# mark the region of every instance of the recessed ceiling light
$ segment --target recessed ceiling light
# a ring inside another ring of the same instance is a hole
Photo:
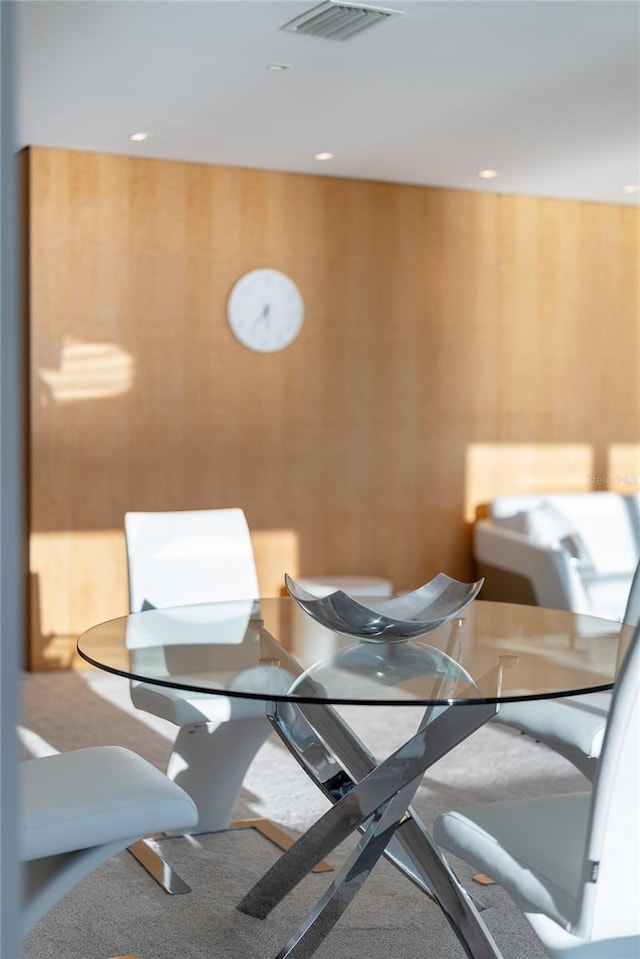
[[[630,184],[622,187],[623,192],[627,194],[636,194],[640,193],[640,185],[636,184]]]
[[[291,64],[281,63],[271,63],[266,66],[266,69],[276,72],[282,72],[291,69]]]
[[[314,159],[321,161],[325,161],[330,160],[334,158],[334,154],[330,152],[319,152],[314,155]]]
[[[131,134],[129,137],[130,141],[139,142],[146,140],[153,135],[149,132],[139,131]]]
[[[498,174],[496,170],[490,169],[485,169],[478,172],[478,176],[485,179],[489,179],[497,177]]]

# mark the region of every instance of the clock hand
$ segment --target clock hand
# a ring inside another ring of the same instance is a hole
[[[271,310],[270,304],[265,304],[263,308],[256,318],[251,328],[254,329],[264,321],[269,320],[270,308]]]

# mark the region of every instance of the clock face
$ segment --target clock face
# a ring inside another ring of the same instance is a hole
[[[285,274],[273,269],[258,269],[246,273],[237,280],[230,293],[227,305],[228,322],[235,336],[248,348],[262,352],[271,352],[283,349],[295,339],[303,325],[304,307],[301,294],[295,283]]]

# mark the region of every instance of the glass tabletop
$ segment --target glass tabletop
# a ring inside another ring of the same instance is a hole
[[[418,705],[507,701],[546,698],[611,689],[632,629],[615,622],[545,608],[474,600],[462,615],[420,637],[397,642],[368,642],[335,633],[315,622],[288,597],[145,610],[92,627],[78,639],[78,652],[87,663],[127,678],[197,694],[213,694],[243,698],[339,704],[381,704]]]

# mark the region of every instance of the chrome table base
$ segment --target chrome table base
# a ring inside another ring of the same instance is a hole
[[[448,707],[428,707],[415,736],[379,764],[332,706],[316,704],[272,704],[269,717],[280,737],[313,781],[335,804],[289,848],[247,894],[237,908],[250,915],[263,919],[317,864],[357,829],[362,832],[360,842],[311,913],[275,959],[307,959],[312,956],[356,894],[382,854],[439,905],[470,959],[500,959],[500,954],[471,897],[455,877],[438,848],[409,804],[428,768],[496,714],[496,705],[478,703]]]
[[[295,840],[291,836],[270,820],[262,817],[258,817],[244,820],[235,820],[229,823],[229,830],[235,830],[247,828],[253,828],[275,845],[282,850],[287,850],[292,846]],[[313,872],[317,873],[332,872],[334,867],[326,861],[320,861],[313,868]]]

